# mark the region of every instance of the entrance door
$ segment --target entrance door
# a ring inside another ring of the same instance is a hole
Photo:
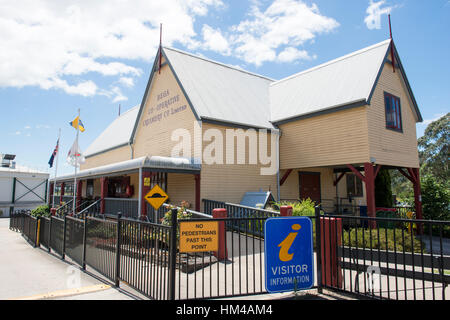
[[[299,192],[301,200],[309,198],[317,204],[321,203],[320,177],[320,173],[312,172],[299,172]]]

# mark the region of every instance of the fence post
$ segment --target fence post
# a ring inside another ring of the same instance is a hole
[[[122,214],[119,212],[117,216],[117,229],[116,248],[116,261],[115,280],[115,286],[118,287],[120,286],[120,252],[121,240],[120,242],[121,234],[121,227],[122,223],[121,222],[121,218]]]
[[[38,217],[37,219],[35,233],[35,247],[39,247],[40,245],[40,225],[41,219]]]
[[[321,250],[321,230],[320,211],[320,207],[316,205],[315,210],[315,215],[316,247],[316,267],[317,281],[318,293],[322,293],[323,292],[322,285],[322,263],[321,259],[322,255]]]
[[[62,253],[62,257],[61,259],[65,260],[65,255],[66,241],[66,237],[67,221],[67,215],[64,215],[63,233],[63,244]]]
[[[219,261],[223,260],[227,260],[228,256],[227,254],[226,241],[226,228],[225,221],[220,221],[219,224],[219,232],[218,236],[219,238],[218,251],[213,253],[217,258]],[[217,209],[213,209],[213,217],[214,219],[218,219],[227,218],[228,216],[227,210],[223,208],[215,208]]]
[[[169,267],[169,277],[168,300],[175,300],[175,286],[176,266],[177,244],[177,234],[178,224],[177,219],[178,209],[174,207],[171,211],[171,224],[169,244],[169,260],[170,258]]]
[[[83,237],[83,245],[82,262],[82,269],[85,270],[86,270],[86,248],[87,230],[87,214],[85,214],[84,216],[84,220]]]
[[[280,215],[283,217],[287,217],[292,216],[293,212],[293,210],[292,206],[281,206],[280,209]]]
[[[53,216],[50,216],[49,229],[48,245],[48,252],[51,253],[51,239],[52,231],[51,233],[52,226],[52,222]]]

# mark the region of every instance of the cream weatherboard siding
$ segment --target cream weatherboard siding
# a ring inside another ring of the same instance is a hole
[[[204,160],[202,164],[201,181],[201,197],[205,199],[224,201],[235,203],[240,203],[244,194],[249,191],[258,191],[261,189],[264,191],[272,191],[273,196],[277,198],[277,187],[276,174],[272,175],[261,175],[261,168],[268,166],[262,165],[261,166],[258,155],[257,164],[249,164],[248,143],[247,139],[246,148],[245,164],[226,164],[226,149],[225,145],[226,137],[226,129],[236,130],[235,128],[204,123],[202,127],[204,134],[207,129],[216,129],[220,131],[224,139],[223,158],[223,164],[206,164]],[[203,144],[203,152],[211,142],[206,140]],[[268,154],[271,154],[270,144],[268,144]],[[237,143],[235,142],[235,150],[234,154],[236,155]],[[267,138],[270,142],[270,136],[268,133]]]
[[[141,116],[140,116],[134,142],[134,158],[157,155],[170,157],[174,147],[180,142],[176,141],[172,141],[172,134],[178,129],[188,132],[193,142],[194,132],[194,126],[198,126],[196,119],[188,103],[169,66],[166,65],[162,67],[160,75],[156,70]],[[194,148],[192,147],[190,151],[190,157],[193,154]]]
[[[167,189],[167,193],[169,196],[169,203],[176,205],[180,205],[182,201],[187,201],[190,205],[190,209],[195,210],[195,176],[191,174],[168,173],[168,177],[167,180],[168,184]]]
[[[317,167],[322,166],[331,166],[364,163],[369,161],[369,145],[367,115],[367,106],[364,106],[355,108],[344,110],[295,121],[280,125],[282,133],[280,141],[280,165],[281,169]]]
[[[369,127],[369,136],[370,156],[376,159],[376,164],[419,168],[418,150],[416,131],[416,117],[399,68],[394,74],[391,64],[386,63],[373,95],[372,100],[367,112]],[[402,125],[403,129],[401,133],[386,128],[384,91],[400,98]]]
[[[86,163],[82,164],[80,170],[84,170],[101,166],[111,164],[118,162],[129,160],[131,159],[131,151],[130,146],[127,145],[117,148],[86,158]]]

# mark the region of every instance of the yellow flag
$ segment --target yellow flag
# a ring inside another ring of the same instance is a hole
[[[86,131],[85,130],[84,126],[80,119],[79,120],[79,116],[77,116],[71,123],[70,121],[70,125],[76,129],[78,129],[82,132]]]

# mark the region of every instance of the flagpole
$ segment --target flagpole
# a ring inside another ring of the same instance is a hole
[[[77,160],[78,154],[78,146],[79,132],[80,112],[80,107],[78,110],[78,121],[76,131],[77,129],[76,138],[76,145],[77,149],[75,152],[75,167],[74,184],[73,193],[74,191],[73,200],[73,212],[74,216],[76,214],[75,209],[76,211],[76,204],[77,184],[77,174],[78,158]]]
[[[58,165],[60,144],[61,130],[61,128],[59,128],[58,138],[57,143],[57,150],[56,157],[55,172],[53,188],[52,207],[53,209],[54,207],[54,201],[56,186],[57,171]]]

